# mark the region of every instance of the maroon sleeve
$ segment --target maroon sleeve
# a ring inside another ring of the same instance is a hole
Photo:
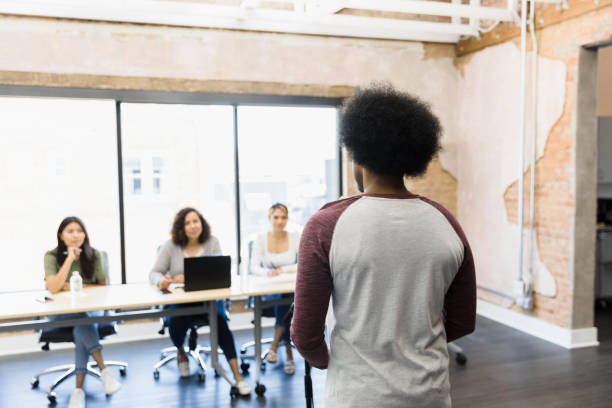
[[[294,305],[294,313],[291,325],[291,338],[300,354],[314,367],[324,369],[328,367],[329,353],[324,337],[325,320],[333,285],[329,262],[329,251],[334,228],[339,217],[346,208],[361,196],[357,196],[326,205],[309,220],[302,233],[298,255],[298,267]]]
[[[420,197],[423,200],[427,202],[439,210],[447,219],[461,240],[464,246],[464,257],[462,263],[445,296],[444,303],[444,322],[447,339],[450,342],[471,333],[475,330],[476,314],[476,302],[477,296],[475,270],[473,255],[468,241],[461,227],[456,219],[449,211],[439,204],[426,198]]]

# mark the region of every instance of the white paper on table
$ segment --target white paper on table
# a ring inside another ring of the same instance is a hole
[[[276,276],[268,277],[269,281],[272,282],[278,282],[276,283],[285,282],[290,282],[295,281],[295,274],[291,273],[282,273]]]

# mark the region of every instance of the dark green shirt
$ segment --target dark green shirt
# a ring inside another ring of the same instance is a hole
[[[96,255],[96,259],[94,265],[94,272],[91,279],[86,279],[83,275],[80,260],[76,260],[72,263],[65,282],[69,282],[73,272],[78,270],[81,275],[84,284],[97,284],[99,280],[107,279],[108,275],[108,268],[102,264],[102,256],[99,250],[93,249]],[[45,277],[57,274],[62,266],[58,264],[55,254],[55,250],[52,250],[45,253],[44,258]]]

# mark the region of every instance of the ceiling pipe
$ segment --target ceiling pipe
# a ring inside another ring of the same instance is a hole
[[[483,7],[479,4],[475,5],[470,2],[470,6],[454,2],[450,3],[437,1],[411,0],[379,0],[375,1],[367,0],[327,0],[320,2],[309,1],[311,8],[320,3],[321,7],[333,8],[339,10],[346,8],[375,11],[402,12],[400,13],[443,16],[450,17],[461,17],[494,20],[505,21],[513,21],[513,16],[506,8],[488,7]],[[292,2],[295,0],[286,0]]]
[[[535,177],[536,165],[537,143],[538,85],[538,43],[535,31],[535,1],[530,1],[530,10],[529,29],[532,42],[532,50],[533,54],[532,65],[532,110],[531,133],[531,161],[530,165],[531,169],[530,176],[530,219],[529,256],[529,273],[526,282],[527,286],[526,299],[523,306],[530,311],[533,307],[533,285],[535,273],[535,249],[537,244],[535,226]]]

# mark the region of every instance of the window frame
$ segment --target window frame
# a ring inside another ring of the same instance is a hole
[[[121,121],[121,103],[179,104],[186,105],[228,105],[233,107],[234,158],[234,170],[237,258],[237,270],[240,271],[241,257],[241,222],[240,205],[241,201],[240,192],[240,170],[238,148],[239,137],[238,130],[238,106],[316,107],[328,107],[337,109],[337,114],[339,119],[343,98],[300,96],[249,94],[229,94],[194,92],[145,91],[73,88],[64,88],[33,86],[9,85],[0,85],[0,97],[25,97],[48,98],[114,100],[116,109],[116,128],[118,175],[119,220],[121,265],[121,284],[127,283],[127,276],[125,256],[125,225],[124,202],[124,168],[122,148]],[[342,150],[339,143],[339,135],[336,134],[336,158],[338,166],[338,197],[344,190],[344,171]],[[141,173],[141,185],[143,180]]]

